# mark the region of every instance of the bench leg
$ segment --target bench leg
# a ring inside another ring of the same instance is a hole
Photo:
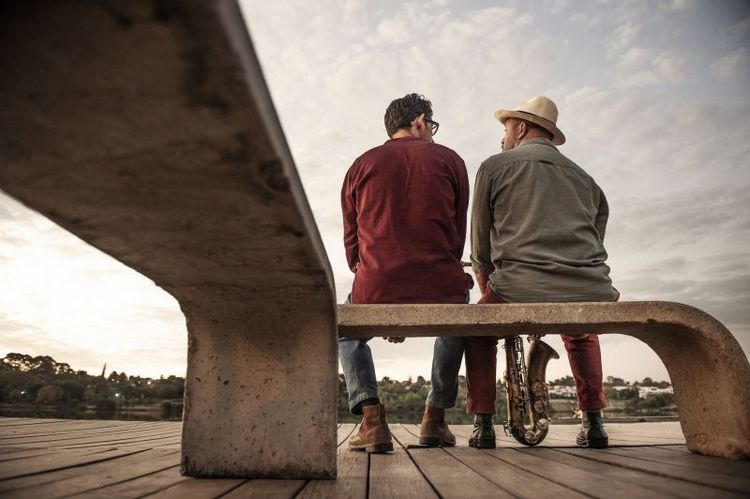
[[[181,300],[181,306],[187,318],[189,338],[182,444],[182,471],[185,475],[203,477],[334,478],[336,471],[336,411],[337,381],[335,312],[330,295],[322,292],[312,295],[289,296],[290,291],[276,297],[247,297],[239,299],[216,296],[195,301]]]
[[[692,328],[685,325],[661,326],[656,330],[632,334],[644,341],[659,355],[670,375],[678,408],[681,424],[688,448],[694,452],[733,459],[750,459],[750,365],[739,344],[725,327],[705,314],[706,318],[696,322]]]

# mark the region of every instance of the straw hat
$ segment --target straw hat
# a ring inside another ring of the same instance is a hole
[[[562,145],[565,141],[565,135],[557,128],[556,123],[558,116],[558,111],[554,102],[548,98],[543,96],[537,96],[525,101],[513,110],[508,110],[502,109],[495,112],[495,118],[504,124],[508,118],[515,118],[528,121],[540,126],[552,134],[552,142],[556,145]]]

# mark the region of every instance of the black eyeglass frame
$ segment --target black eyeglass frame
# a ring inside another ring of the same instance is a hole
[[[440,124],[437,122],[427,118],[424,118],[424,121],[430,124],[432,129],[431,132],[432,136],[436,135],[438,131]]]

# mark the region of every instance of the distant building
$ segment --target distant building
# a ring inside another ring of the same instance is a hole
[[[576,398],[576,390],[574,386],[556,385],[549,387],[549,398]]]
[[[638,388],[639,394],[639,398],[645,398],[651,395],[668,393],[669,394],[673,394],[673,388],[670,386],[665,388],[661,388],[654,386],[642,386]]]

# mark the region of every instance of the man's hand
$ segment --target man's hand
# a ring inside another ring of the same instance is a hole
[[[391,343],[401,343],[405,341],[405,337],[383,337],[384,340],[386,340]]]
[[[488,285],[489,277],[488,275],[482,274],[481,273],[476,275],[480,293],[484,295]]]

